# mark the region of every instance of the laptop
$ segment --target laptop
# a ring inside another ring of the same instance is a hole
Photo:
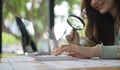
[[[28,47],[31,48],[33,52],[37,51],[36,46],[36,45],[28,32],[24,23],[22,22],[25,21],[21,18],[16,16],[16,21],[19,28],[21,34],[21,38],[22,46],[24,54],[26,53],[24,52],[30,52],[30,49],[28,51]]]
[[[57,56],[51,55],[51,51],[55,48],[57,48],[56,45],[57,42],[54,40],[49,40],[51,39],[47,40],[44,40],[46,39],[41,40],[41,45],[38,47],[42,47],[42,50],[39,50],[39,48],[37,48],[37,46],[34,41],[31,37],[30,33],[29,32],[26,27],[24,22],[26,19],[21,18],[17,16],[15,18],[18,26],[21,33],[21,37],[22,39],[21,40],[24,53],[27,52],[29,52],[29,56],[30,56],[36,59],[36,60],[45,61],[54,61],[58,60],[56,61],[61,60],[72,60],[77,59],[70,56],[68,56],[64,54]],[[51,37],[55,37],[54,36],[52,31],[45,32],[49,35],[46,35],[49,37],[51,34]],[[28,49],[29,48],[31,49]]]

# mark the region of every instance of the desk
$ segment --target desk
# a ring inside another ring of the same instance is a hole
[[[102,67],[98,68],[79,68],[67,69],[68,70],[120,70],[120,67],[107,67],[103,68]]]
[[[1,60],[3,61],[0,63],[0,70],[120,70],[120,60],[110,60],[94,59],[84,59],[76,60],[60,61],[38,61],[33,58],[29,56],[17,56],[17,59],[18,57],[22,59],[18,60],[20,59],[11,60],[7,61],[6,62],[7,58],[9,59],[9,57],[6,58]]]

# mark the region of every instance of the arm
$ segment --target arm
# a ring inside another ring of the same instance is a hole
[[[110,59],[116,58],[114,59],[120,58],[120,45],[109,46],[105,46],[101,45],[100,48],[101,54],[100,52],[100,57],[103,58],[112,58]]]
[[[120,45],[115,45],[107,46],[101,45],[97,45],[91,48],[93,49],[91,50],[95,51],[91,54],[93,58],[94,57],[99,57],[104,59],[108,58],[106,59],[116,59],[120,58]],[[90,45],[90,43],[84,40],[80,43],[84,46],[86,46]],[[91,41],[91,43],[92,43],[92,42]]]
[[[77,54],[78,55],[74,57],[83,58],[88,58],[95,57],[106,58],[110,58],[108,59],[112,58],[117,59],[115,58],[120,58],[120,45],[109,46],[97,45],[95,47],[95,43],[94,43],[89,40],[84,40],[80,39],[82,40],[79,45],[75,42],[72,43],[75,45],[69,44],[71,45],[63,45],[54,52],[53,55],[58,55],[65,51],[68,52],[73,52],[72,56],[73,54]],[[70,39],[69,41],[69,38],[71,37],[68,37],[68,42],[71,41],[69,42],[73,41],[75,41]]]
[[[73,52],[74,54],[73,58],[74,57],[79,58],[85,58],[98,57],[100,56],[100,48],[97,46],[91,47],[85,46],[87,47],[83,46],[80,46],[75,44],[71,44],[69,45],[61,45],[61,47],[60,47],[53,51],[55,52],[51,53],[56,56],[64,52]]]

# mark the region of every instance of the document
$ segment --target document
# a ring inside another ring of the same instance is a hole
[[[97,58],[99,59],[81,59],[75,60],[61,61],[43,61],[41,62],[49,66],[59,68],[90,68],[103,67],[120,67],[120,60],[109,60],[101,59]]]

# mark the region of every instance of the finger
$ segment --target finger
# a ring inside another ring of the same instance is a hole
[[[69,53],[66,55],[71,56],[77,58],[83,59],[87,59],[90,58],[83,55],[77,53],[71,52],[73,53]]]
[[[74,29],[73,28],[72,38],[70,39],[74,40],[78,40],[78,36],[79,38],[78,32]]]
[[[68,54],[74,54],[74,52],[65,52]]]
[[[76,57],[75,53],[71,52],[66,54],[69,56]]]
[[[77,38],[79,37],[79,35],[77,31],[75,29],[74,33],[74,37]]]
[[[70,33],[71,34],[73,34],[74,30],[73,28]]]
[[[83,58],[83,56],[79,55],[76,53],[69,53],[66,55],[71,56],[75,58]]]
[[[76,31],[74,28],[70,33],[71,39],[74,39],[74,34]]]
[[[67,35],[66,38],[69,42],[70,39],[70,35]]]
[[[83,55],[80,55],[75,58],[86,59],[87,59],[91,58]]]
[[[66,54],[69,56],[75,57],[75,53],[74,52],[70,52]]]
[[[74,37],[74,42],[73,40],[74,44],[79,44],[80,38],[78,32],[75,32]]]
[[[51,54],[55,53],[57,49],[53,49],[51,53]]]
[[[67,47],[69,46],[66,45],[62,45],[60,48],[56,49],[56,51],[52,54],[56,56],[64,52],[65,51],[67,51]]]
[[[76,30],[74,33],[74,36],[78,37],[76,36],[78,36],[78,32]]]
[[[72,39],[70,35],[67,35],[66,38],[69,44],[70,43],[72,42]]]

